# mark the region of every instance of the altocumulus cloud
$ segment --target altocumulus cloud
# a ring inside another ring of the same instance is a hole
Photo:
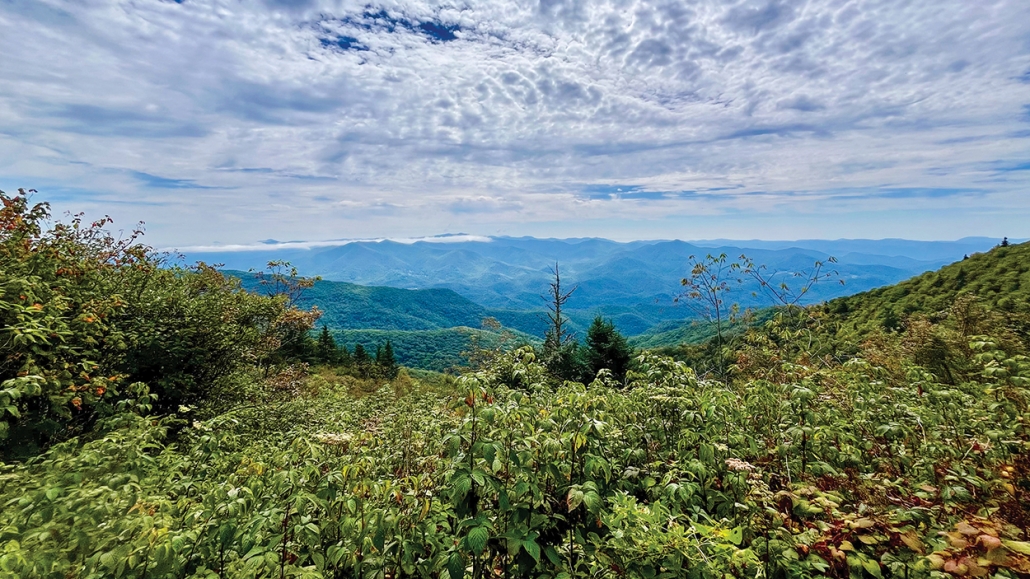
[[[0,0],[0,186],[60,191],[60,207],[111,210],[129,220],[146,219],[154,244],[246,243],[273,234],[308,239],[430,235],[447,229],[486,233],[591,233],[615,238],[694,235],[790,236],[768,223],[794,220],[798,237],[833,234],[933,236],[985,232],[985,226],[1026,223],[1030,213],[1025,166],[1030,160],[1030,4],[1022,0],[899,2],[889,0],[507,1],[131,0]]]

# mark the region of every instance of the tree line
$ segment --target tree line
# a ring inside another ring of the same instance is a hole
[[[337,368],[366,379],[377,378],[392,379],[397,377],[400,368],[397,362],[391,341],[386,339],[385,344],[376,346],[374,355],[370,355],[362,343],[355,344],[353,352],[344,344],[338,344],[327,326],[323,324],[321,332],[317,339],[310,339],[307,354],[302,358],[318,364]]]

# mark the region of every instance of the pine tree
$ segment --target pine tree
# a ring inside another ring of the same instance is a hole
[[[366,351],[362,344],[356,344],[353,357],[354,361],[354,365],[359,375],[364,378],[368,378],[371,374],[372,359]]]
[[[376,362],[384,376],[388,379],[393,379],[398,375],[399,369],[397,365],[391,342],[388,339],[385,344],[381,349],[377,348]]]
[[[317,341],[316,350],[316,358],[319,363],[327,365],[336,365],[339,361],[339,356],[336,343],[334,338],[326,325],[323,325],[322,331]]]
[[[591,374],[584,380],[593,378],[600,369],[607,369],[611,371],[614,378],[620,382],[624,381],[633,353],[625,338],[618,332],[611,321],[604,320],[601,316],[597,316],[588,330],[586,342],[587,347],[586,356],[587,371]]]
[[[340,367],[352,367],[354,364],[354,360],[349,350],[345,344],[341,344],[338,349],[337,356],[337,362]]]

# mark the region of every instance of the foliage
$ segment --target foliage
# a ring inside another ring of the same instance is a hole
[[[106,228],[109,218],[86,224],[78,214],[68,223],[51,223],[46,203],[30,204],[30,192],[22,191],[13,197],[0,192],[0,435],[0,459],[29,456],[52,442],[89,430],[97,420],[113,412],[128,384],[145,381],[157,397],[155,404],[160,412],[201,401],[210,389],[239,369],[276,355],[285,332],[307,331],[311,315],[289,308],[282,300],[251,295],[203,263],[194,268],[163,267],[162,257],[138,242],[139,228],[124,239],[115,238]]]
[[[400,371],[389,382],[292,361],[271,363],[283,345],[285,319],[308,319],[280,298],[246,294],[213,270],[160,270],[130,243],[112,258],[86,249],[112,247],[101,229],[34,229],[46,212],[5,197],[4,277],[5,353],[0,406],[18,430],[46,423],[33,405],[53,401],[64,389],[33,393],[27,387],[63,379],[58,364],[94,364],[77,385],[116,370],[136,344],[159,339],[182,345],[210,339],[217,365],[220,331],[254,343],[243,351],[233,387],[248,394],[227,402],[201,395],[194,406],[161,407],[148,385],[122,378],[87,404],[96,416],[89,428],[64,429],[66,439],[25,462],[0,463],[0,578],[322,577],[371,579],[536,577],[621,579],[761,577],[901,578],[1020,577],[1030,574],[1030,351],[1021,306],[959,295],[933,315],[912,311],[895,330],[850,328],[824,307],[782,314],[707,353],[733,363],[714,380],[676,359],[651,353],[639,354],[620,382],[611,367],[599,369],[588,384],[560,379],[530,345],[496,353],[459,378]],[[614,328],[600,320],[591,348],[600,356],[614,340]],[[125,296],[107,290],[132,286],[136,270],[158,287]],[[358,340],[353,357],[357,365],[377,365]],[[79,267],[70,281],[48,271],[60,263]],[[393,339],[376,343],[380,363],[387,363]],[[165,373],[155,369],[150,381],[168,391]],[[17,364],[29,364],[39,374],[18,375]],[[270,313],[248,319],[249,307]],[[188,312],[179,326],[166,321]]]
[[[917,313],[930,315],[949,310],[961,296],[975,296],[982,307],[1006,313],[1024,314],[1030,311],[1030,242],[999,247],[985,253],[972,255],[966,259],[895,285],[831,301],[826,304],[827,311],[840,319],[840,323],[859,337],[867,335],[879,328],[896,329],[905,317]],[[888,325],[882,322],[888,316],[897,321]]]
[[[599,371],[606,369],[611,372],[612,377],[618,382],[624,381],[633,356],[633,351],[625,339],[616,329],[613,323],[597,316],[588,330],[586,339],[585,364],[588,374],[583,379],[589,380],[596,376]]]
[[[315,356],[318,362],[325,365],[335,365],[341,363],[341,352],[327,326],[323,325],[322,330],[317,340]]]
[[[726,302],[726,294],[730,293],[734,287],[739,287],[743,282],[743,278],[739,276],[741,265],[736,262],[727,263],[727,255],[723,253],[716,256],[709,254],[703,259],[696,258],[693,254],[689,258],[690,271],[688,277],[681,279],[683,293],[676,299],[688,305],[700,317],[715,325],[717,343],[721,345],[723,341],[723,332],[724,324],[732,321],[738,311],[738,304]]]
[[[399,369],[393,351],[391,342],[388,339],[383,347],[377,347],[375,359],[376,364],[381,370],[385,378],[389,379],[393,379],[397,377]]]
[[[490,575],[568,577],[864,576],[941,577],[977,568],[1004,577],[1030,572],[1025,529],[1029,491],[1030,365],[984,338],[971,345],[978,353],[978,379],[955,386],[940,383],[913,365],[905,380],[895,381],[884,368],[861,358],[829,371],[792,362],[781,377],[727,383],[699,380],[688,367],[664,357],[642,356],[624,391],[602,373],[594,383],[554,385],[529,348],[513,351],[440,393],[410,380],[355,398],[320,375],[309,377],[296,398],[261,408],[245,407],[211,419],[191,421],[174,445],[167,429],[185,418],[149,419],[145,390],[104,426],[105,437],[61,444],[31,463],[3,471],[0,569],[19,577],[81,576],[484,577]]]
[[[659,349],[672,353],[677,346],[703,344],[713,340],[716,335],[715,324],[701,320],[688,320],[686,321],[672,321],[657,325],[643,334],[629,338],[630,345],[642,349]],[[749,316],[742,316],[724,328],[724,337],[731,341],[742,335],[750,328],[754,326],[759,326],[773,319],[777,314],[777,309],[770,307],[751,312]]]
[[[411,331],[367,330],[336,330],[332,332],[338,344],[351,345],[361,343],[363,347],[372,349],[384,345],[388,339],[391,343],[398,364],[405,367],[444,372],[468,365],[473,346],[473,340],[483,348],[493,349],[502,342],[526,343],[532,339],[524,335],[506,333],[476,328],[459,327],[439,330]]]

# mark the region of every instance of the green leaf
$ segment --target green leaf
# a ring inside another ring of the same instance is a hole
[[[731,530],[727,536],[727,539],[733,544],[738,546],[741,544],[743,536],[743,532],[741,527],[736,527]]]
[[[561,561],[559,555],[553,546],[547,546],[543,551],[547,558],[555,565],[559,565]]]
[[[459,500],[469,493],[472,487],[472,482],[470,478],[465,475],[454,480],[452,483],[455,499]]]
[[[110,571],[115,569],[118,563],[117,559],[112,552],[105,552],[100,556],[99,560],[101,564]]]
[[[1026,542],[1009,540],[1002,540],[1002,544],[1012,551],[1021,554],[1030,556],[1030,542]]]
[[[585,496],[582,490],[573,488],[568,491],[566,502],[568,510],[569,512],[573,511],[583,503]]]
[[[603,500],[595,491],[589,491],[585,493],[584,492],[582,500],[590,513],[595,514],[601,510],[603,506]]]
[[[540,547],[535,540],[525,540],[521,543],[523,547],[530,556],[539,564],[540,559],[541,551]]]
[[[882,579],[881,569],[878,561],[871,559],[863,557],[862,560],[862,566],[869,574],[878,579]]]
[[[469,550],[478,555],[483,551],[489,538],[489,531],[484,527],[474,527],[468,534],[466,539]]]
[[[447,568],[450,578],[451,579],[463,579],[465,571],[465,561],[463,556],[458,552],[453,552],[447,562]]]

